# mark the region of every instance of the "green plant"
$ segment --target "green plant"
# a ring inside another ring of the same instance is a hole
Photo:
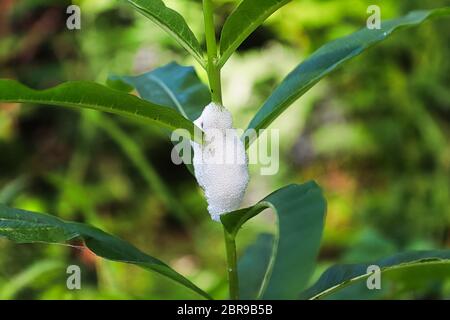
[[[90,82],[70,82],[42,91],[33,90],[13,80],[0,80],[0,101],[44,104],[91,109],[118,114],[164,128],[170,132],[179,129],[185,129],[198,144],[204,143],[193,134],[199,129],[193,122],[210,101],[222,106],[221,69],[244,40],[275,11],[290,2],[289,0],[243,0],[228,18],[223,27],[219,45],[216,39],[212,0],[203,0],[206,53],[186,23],[183,17],[159,0],[128,0],[127,2],[170,34],[191,54],[208,75],[209,89],[198,78],[193,68],[180,66],[174,63],[138,76],[111,77],[108,82],[109,87]],[[326,271],[315,285],[305,291],[315,267],[315,260],[318,253],[325,219],[326,203],[319,187],[313,181],[300,185],[290,185],[274,192],[252,207],[238,210],[221,216],[227,253],[230,298],[271,299],[320,298],[367,278],[367,265],[349,266],[336,266]],[[419,24],[430,18],[450,14],[449,8],[426,11],[416,11],[398,19],[383,22],[381,30],[364,29],[323,46],[291,72],[269,97],[249,124],[248,129],[255,129],[257,134],[271,124],[281,113],[325,76],[342,64],[382,40],[398,29]],[[107,259],[129,263],[160,273],[193,290],[205,298],[212,297],[164,263],[140,251],[128,243],[91,226],[73,222],[67,222],[51,216],[11,208],[0,205],[0,235],[18,243],[42,242],[49,243],[65,243],[79,237],[96,254]],[[408,278],[406,274],[427,270],[428,276],[446,276],[450,262],[450,250],[400,254],[376,263],[384,274],[398,282]],[[276,235],[263,235],[244,253],[238,265],[235,241],[238,232],[244,223],[265,210],[272,209],[277,215],[278,231]],[[123,140],[123,136],[107,122],[99,120],[97,124],[117,140]],[[142,161],[135,149],[126,151],[134,156],[136,165],[142,166]],[[128,94],[132,89],[136,89],[141,98]],[[252,140],[245,140],[247,148],[256,138]]]

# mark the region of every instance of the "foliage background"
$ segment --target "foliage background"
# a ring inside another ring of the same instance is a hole
[[[408,249],[450,248],[450,92],[448,86],[450,82],[450,21],[442,18],[398,34],[349,63],[318,84],[270,127],[281,129],[280,173],[271,177],[258,176],[258,168],[254,168],[245,204],[249,206],[280,186],[315,179],[323,188],[328,201],[328,216],[316,277],[328,266],[337,262],[366,262]],[[133,143],[139,145],[149,164],[147,170],[157,174],[157,179],[145,179],[146,173],[134,166],[119,144],[92,120],[92,114],[49,107],[30,108],[24,105],[0,104],[0,201],[25,209],[55,214],[65,219],[89,222],[123,238],[166,262],[217,297],[226,297],[226,261],[221,227],[209,219],[204,201],[194,179],[184,167],[173,165],[170,159],[171,144],[160,131],[107,115],[124,130]],[[70,31],[65,27],[66,9],[72,2],[57,0],[0,0],[0,77],[17,79],[33,88],[46,88],[67,80],[93,80],[104,83],[109,74],[139,74],[175,60],[184,65],[196,64],[164,33],[121,1],[72,1],[82,9],[82,30]],[[305,57],[324,43],[365,26],[367,5],[379,4],[383,20],[415,10],[449,5],[449,1],[429,1],[295,0],[272,17],[245,42],[223,71],[224,103],[234,113],[236,127],[244,127],[277,83]],[[198,298],[194,294],[162,277],[131,266],[100,260],[87,251],[59,246],[19,245],[0,239],[0,298],[65,299],[155,299]],[[345,298],[450,298],[450,283],[432,283],[417,289],[390,288],[377,293],[346,292]],[[166,4],[182,12],[199,39],[203,26],[200,0],[169,0]],[[265,213],[246,226],[238,240],[240,253],[262,230],[273,230],[273,216]],[[65,268],[70,264],[80,265],[83,271],[82,291],[67,291]],[[216,0],[218,25],[222,24],[237,1]],[[197,67],[204,82],[207,76]]]

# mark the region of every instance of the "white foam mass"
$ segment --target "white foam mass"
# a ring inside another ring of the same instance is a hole
[[[241,203],[249,181],[248,164],[245,148],[233,126],[231,113],[223,107],[214,103],[212,103],[205,107],[201,115],[194,123],[204,131],[204,145],[199,145],[198,143],[192,142],[194,152],[193,163],[196,178],[200,186],[204,191],[205,196],[208,203],[208,210],[213,220],[219,221],[222,214],[238,209]]]

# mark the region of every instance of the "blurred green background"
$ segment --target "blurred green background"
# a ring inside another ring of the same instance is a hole
[[[258,168],[252,168],[252,179],[243,205],[251,205],[279,187],[314,179],[322,186],[328,201],[328,214],[318,268],[313,280],[330,264],[373,261],[401,250],[450,248],[450,45],[450,20],[440,19],[396,34],[388,40],[347,64],[314,87],[270,127],[281,129],[280,172],[274,176],[260,176]],[[203,197],[194,179],[184,167],[173,165],[170,159],[171,145],[162,131],[112,116],[43,106],[37,108],[14,104],[0,104],[0,201],[19,208],[54,214],[65,219],[88,222],[126,239],[141,249],[165,261],[216,297],[225,298],[227,294],[225,254],[221,226],[210,220]],[[187,54],[160,29],[122,2],[112,0],[72,1],[81,7],[82,29],[71,31],[66,28],[66,8],[72,2],[63,0],[0,0],[0,78],[14,78],[34,88],[46,88],[68,80],[94,80],[104,84],[109,74],[139,74],[172,61],[195,66],[205,83],[207,77]],[[379,4],[383,20],[401,15],[409,11],[450,5],[450,1],[388,0],[379,1],[345,0],[295,0],[272,17],[245,42],[223,70],[224,104],[233,112],[236,127],[244,128],[263,101],[290,70],[321,45],[365,26],[368,5]],[[156,299],[199,298],[194,294],[158,275],[135,267],[98,259],[86,250],[46,245],[19,245],[0,239],[0,299]],[[450,298],[450,283],[431,283],[412,290],[389,288],[367,298]],[[180,11],[203,43],[201,0],[166,0],[167,5]],[[239,253],[262,231],[273,230],[273,216],[268,212],[246,225],[238,240]],[[82,291],[69,291],[66,287],[66,266],[78,264],[83,272]],[[216,0],[218,28],[238,1]],[[348,292],[346,298],[364,298],[364,294]]]

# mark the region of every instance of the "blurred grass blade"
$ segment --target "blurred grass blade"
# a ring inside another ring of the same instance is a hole
[[[188,216],[180,202],[173,196],[168,187],[161,178],[156,170],[146,158],[138,144],[130,137],[111,119],[98,113],[93,114],[89,113],[84,116],[92,123],[105,132],[114,140],[139,171],[147,182],[151,190],[157,194],[157,195],[168,209],[171,209],[177,219],[181,222],[187,222]]]
[[[204,67],[206,66],[200,44],[182,16],[177,12],[169,8],[160,0],[126,0],[131,5],[138,11],[147,17],[174,38],[184,48]]]
[[[45,90],[34,90],[27,87],[14,80],[0,79],[0,102],[34,103],[69,107],[90,109],[117,114],[138,120],[143,120],[149,123],[163,127],[172,131],[180,128],[188,130],[195,139],[194,130],[195,125],[190,121],[186,119],[172,109],[145,101],[135,96],[92,82],[83,81],[67,82],[52,88]]]
[[[194,291],[209,300],[210,296],[180,274],[161,261],[146,254],[130,244],[118,238],[104,232],[94,227],[84,224],[64,221],[52,216],[32,212],[18,209],[10,208],[0,204],[0,237],[5,237],[10,240],[19,243],[34,243],[65,244],[69,241],[75,239],[82,239],[87,247],[95,254],[106,259],[133,264],[149,270],[155,271],[177,282]]]
[[[396,19],[383,21],[380,29],[370,30],[366,28],[349,35],[326,44],[315,52],[290,73],[276,89],[266,101],[249,124],[248,128],[257,130],[266,128],[288,107],[324,77],[341,65],[345,62],[356,56],[377,43],[386,39],[394,32],[403,28],[420,24],[429,18],[446,15],[450,14],[450,7],[426,11],[414,11],[405,16]]]
[[[254,31],[269,17],[277,10],[291,1],[292,0],[243,0],[227,19],[223,27],[221,35],[220,46],[221,57],[219,61],[219,65],[221,68],[235,51],[250,34]]]
[[[315,260],[319,250],[324,224],[326,208],[326,203],[321,190],[315,182],[309,182],[301,185],[291,185],[276,191],[251,208],[243,209],[222,216],[221,220],[227,233],[234,237],[245,222],[257,215],[267,208],[273,209],[277,216],[279,232],[273,242],[275,246],[271,249],[270,260],[267,264],[267,254],[259,254],[266,262],[254,259],[254,264],[244,263],[249,258],[243,257],[240,264],[240,278],[244,285],[252,285],[247,279],[258,275],[250,275],[260,268],[261,263],[269,265],[263,277],[259,276],[263,283],[257,283],[257,287],[241,289],[242,298],[287,299],[295,299],[304,288],[315,267]],[[246,296],[247,293],[260,293],[257,297]]]
[[[4,203],[7,204],[13,201],[21,192],[21,191],[27,187],[29,183],[29,179],[27,176],[23,175],[24,176],[20,176],[12,181],[8,183],[0,189],[0,203]]]
[[[376,265],[380,267],[382,281],[391,280],[395,279],[396,286],[399,284],[399,280],[406,272],[414,272],[415,274],[411,281],[416,281],[425,274],[425,269],[429,278],[450,278],[450,250],[434,250],[432,251],[421,251],[401,253],[372,263],[360,264],[336,265],[325,271],[317,282],[313,286],[301,293],[300,298],[305,299],[319,299],[324,298],[348,287],[359,283],[366,280],[371,274],[367,273],[367,268],[371,265]]]
[[[59,270],[64,270],[65,266],[63,262],[59,261],[45,260],[37,262],[29,267],[25,270],[17,275],[9,279],[1,289],[0,292],[0,300],[9,300],[14,298],[20,290],[31,284],[31,283],[42,275]]]
[[[141,98],[156,104],[170,107],[176,110],[187,119],[196,120],[200,115],[204,107],[210,103],[210,93],[208,88],[199,78],[194,68],[182,66],[174,62],[143,74],[136,76],[113,76],[108,79],[108,85],[115,87],[119,86],[124,89],[135,88],[139,94]]]

